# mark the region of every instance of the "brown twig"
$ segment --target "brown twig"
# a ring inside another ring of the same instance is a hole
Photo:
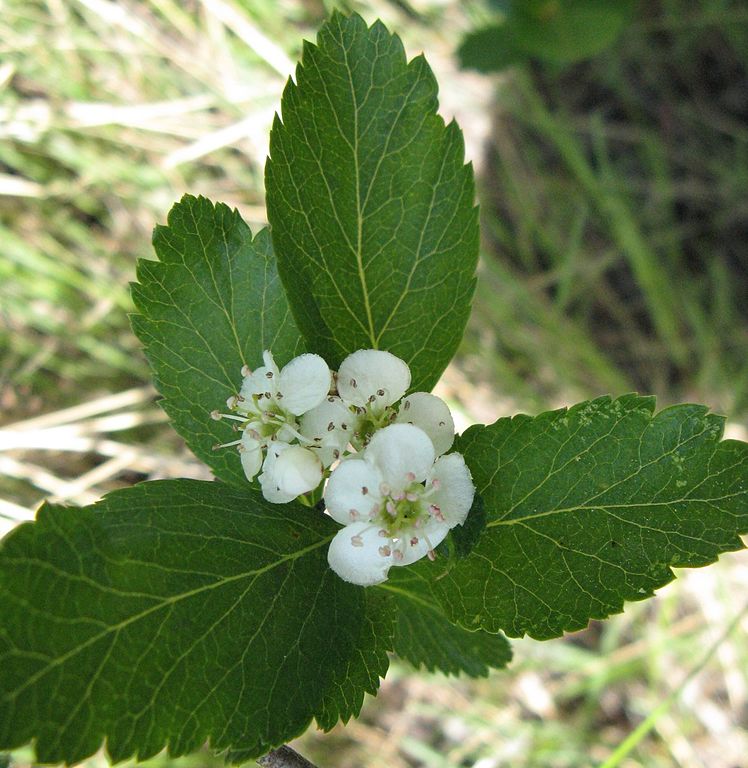
[[[264,768],[319,768],[288,746],[284,745],[270,752],[266,755],[258,759],[257,763]]]

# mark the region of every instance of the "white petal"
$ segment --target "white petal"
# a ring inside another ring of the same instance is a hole
[[[267,480],[273,483],[279,490],[295,497],[313,490],[319,486],[322,480],[322,467],[319,459],[315,453],[301,446],[292,446],[284,451],[273,461],[268,469],[272,477]]]
[[[263,496],[269,502],[278,504],[292,502],[296,496],[278,488],[271,476],[264,472],[260,475],[259,479]]]
[[[252,402],[252,395],[260,395],[266,393],[270,393],[272,397],[276,393],[279,374],[278,369],[273,359],[272,355],[268,350],[263,353],[265,365],[257,368],[249,375],[244,377],[240,393],[240,397],[244,398],[244,403],[240,402],[238,405],[238,411],[246,410],[246,404]]]
[[[345,581],[362,586],[369,586],[380,583],[386,580],[389,569],[393,564],[392,555],[387,553],[392,551],[390,540],[380,536],[378,527],[366,522],[357,522],[346,526],[335,535],[328,550],[328,564]]]
[[[303,436],[312,441],[314,445],[319,447],[319,454],[324,466],[329,466],[335,459],[335,451],[342,453],[350,441],[351,437],[358,427],[360,417],[352,413],[338,397],[327,397],[323,402],[303,415],[300,420],[299,431]]]
[[[436,455],[441,455],[450,449],[454,441],[455,431],[454,422],[447,404],[440,398],[429,393],[421,392],[416,392],[403,399],[396,419],[396,423],[410,423],[422,429],[429,436],[433,443]]]
[[[374,510],[379,508],[381,501],[379,490],[382,479],[377,470],[368,462],[361,459],[352,458],[343,462],[332,472],[325,489],[324,498],[329,513],[336,521],[346,525],[357,519],[368,520]]]
[[[319,405],[328,394],[332,383],[332,377],[328,366],[320,356],[313,354],[303,354],[290,361],[280,372],[278,391],[282,396],[280,406],[296,415],[300,415]]]
[[[263,470],[259,477],[259,480],[264,498],[272,503],[286,503],[291,501],[297,496],[278,486],[275,475],[275,464],[282,453],[290,449],[291,446],[283,442],[274,441],[268,444],[266,457],[263,466]]]
[[[439,483],[439,489],[435,491],[429,500],[439,507],[447,523],[450,528],[463,523],[473,503],[475,489],[470,472],[461,453],[452,453],[438,458],[429,476],[429,480],[435,478]]]
[[[262,463],[262,444],[245,433],[243,433],[239,447],[242,467],[248,480],[252,481],[259,470]]]
[[[422,481],[434,464],[435,454],[432,442],[425,432],[419,428],[409,424],[393,424],[376,432],[365,450],[365,458],[376,466],[382,474],[384,481],[390,485],[393,490],[400,490],[413,481]],[[410,472],[414,477],[409,478]]]
[[[338,391],[343,400],[352,405],[365,406],[373,395],[377,406],[382,407],[393,404],[403,396],[409,387],[411,378],[409,368],[405,362],[388,352],[379,350],[358,350],[350,355],[342,362],[338,374]]]
[[[441,522],[432,518],[419,528],[403,529],[400,533],[404,542],[398,547],[403,553],[403,560],[395,559],[395,565],[408,565],[427,555],[429,551],[434,549],[442,542],[449,532],[450,526],[447,522]]]

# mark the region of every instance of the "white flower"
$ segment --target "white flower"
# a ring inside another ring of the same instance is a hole
[[[437,458],[432,441],[422,429],[411,424],[397,423],[375,432],[361,458],[352,458],[339,465],[332,473],[327,484],[324,497],[330,515],[345,526],[332,540],[328,553],[328,563],[343,580],[364,586],[380,583],[386,579],[391,565],[408,565],[426,555],[433,559],[435,548],[453,527],[464,522],[472,504],[474,489],[470,473],[461,455],[455,453]]]
[[[448,451],[454,439],[454,423],[448,407],[439,397],[423,392],[414,393],[403,399],[411,380],[410,369],[404,361],[385,351],[368,349],[355,351],[341,363],[336,379],[338,396],[332,396],[303,417],[300,430],[307,437],[319,438],[322,432],[322,441],[339,458],[349,444],[357,451],[363,450],[376,431],[395,422],[410,423],[423,429],[431,439],[438,455]]]
[[[322,403],[329,394],[332,378],[329,368],[319,355],[301,354],[279,370],[270,351],[265,351],[263,355],[265,365],[252,372],[243,368],[244,379],[239,394],[231,397],[226,403],[233,414],[212,413],[214,419],[228,418],[241,423],[242,436],[239,440],[224,445],[238,445],[244,474],[251,482],[262,467],[260,481],[264,497],[272,502],[283,503],[317,488],[323,479],[323,466],[328,466],[312,435],[303,435],[299,430],[298,417]]]

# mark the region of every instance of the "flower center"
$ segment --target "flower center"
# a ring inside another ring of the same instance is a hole
[[[382,498],[378,520],[389,538],[399,538],[404,529],[420,529],[431,516],[443,522],[444,518],[439,507],[433,503],[429,503],[429,498],[438,487],[438,480],[434,480],[427,484],[419,483],[413,478],[403,490],[393,491],[385,484],[379,487]]]
[[[364,407],[351,406],[351,410],[356,414],[357,419],[356,430],[351,440],[353,447],[360,452],[367,446],[374,433],[392,423],[397,415],[396,410],[391,406],[382,406],[371,400]]]
[[[280,396],[273,397],[271,392],[252,394],[250,402],[239,396],[232,396],[227,402],[227,406],[232,413],[224,414],[214,410],[211,415],[215,420],[226,418],[240,423],[233,428],[238,431],[247,430],[249,435],[253,438],[264,444],[276,439],[287,441],[297,439],[302,443],[311,443],[298,432],[298,423],[294,415],[282,408],[276,399]],[[229,443],[219,447],[224,447],[235,443]]]

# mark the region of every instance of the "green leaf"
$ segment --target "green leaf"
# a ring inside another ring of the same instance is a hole
[[[486,676],[491,668],[504,668],[512,659],[511,647],[503,635],[489,633],[483,630],[469,631],[449,621],[434,593],[436,564],[426,562],[412,566],[392,569],[388,581],[379,587],[394,597],[394,603],[397,608],[397,621],[395,626],[394,649],[399,656],[415,666],[432,671],[437,670],[449,675],[463,673],[473,677]]]
[[[385,348],[405,360],[412,368],[413,389],[430,389],[454,354],[469,316],[478,250],[478,230],[472,169],[464,164],[462,135],[454,122],[446,126],[437,113],[437,84],[422,55],[407,63],[401,41],[378,22],[369,28],[357,14],[347,18],[336,12],[319,32],[317,45],[306,44],[295,82],[289,81],[282,98],[282,121],[277,116],[271,134],[266,180],[268,214],[280,272],[295,317],[311,348],[335,368],[347,354],[361,348]]]
[[[521,0],[506,7],[503,23],[470,33],[462,43],[458,52],[462,66],[486,72],[495,71],[533,59],[559,64],[566,64],[594,56],[612,45],[630,19],[637,0]]]
[[[624,600],[642,600],[673,579],[672,567],[697,567],[713,562],[720,553],[743,548],[739,535],[748,531],[748,444],[730,440],[720,442],[724,420],[698,405],[676,405],[654,415],[654,399],[628,395],[613,401],[606,397],[532,417],[521,415],[467,430],[455,447],[464,454],[485,505],[488,524],[472,553],[435,584],[449,617],[465,626],[544,639],[583,628],[590,619],[601,619],[623,609]]]
[[[160,261],[140,260],[137,271],[138,283],[132,285],[133,300],[140,314],[132,318],[133,329],[145,348],[164,407],[176,429],[196,455],[210,466],[217,478],[243,487],[247,485],[236,450],[229,449],[214,451],[212,446],[236,439],[227,422],[211,420],[210,412],[224,409],[227,398],[239,390],[242,379],[240,372],[244,364],[255,367],[262,362],[262,350],[272,349],[280,366],[303,351],[303,341],[291,316],[276,269],[269,233],[263,229],[254,238],[237,211],[203,198],[186,196],[170,210],[167,226],[158,226],[154,233],[154,246]]]
[[[472,506],[466,519],[462,525],[457,526],[451,530],[446,542],[453,544],[455,556],[459,558],[467,557],[480,539],[482,533],[486,525],[486,511],[481,495],[476,492]]]
[[[166,746],[174,756],[190,752],[209,740],[212,747],[246,759],[259,755],[301,733],[314,716],[326,728],[359,712],[365,690],[373,693],[386,669],[391,627],[376,600],[371,604],[369,593],[340,580],[326,565],[326,547],[338,528],[329,518],[297,504],[272,505],[250,490],[240,491],[218,483],[179,480],[148,483],[112,493],[95,506],[79,509],[45,505],[37,522],[19,526],[0,547],[0,749],[14,748],[34,740],[39,761],[76,763],[95,752],[105,740],[111,760],[150,757]]]

